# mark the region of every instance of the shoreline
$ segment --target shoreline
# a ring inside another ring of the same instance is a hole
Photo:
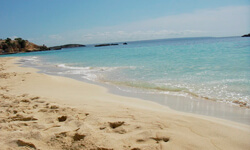
[[[38,72],[54,76],[64,77],[73,79],[78,81],[87,83],[92,84],[103,87],[107,89],[109,93],[117,95],[122,96],[141,99],[145,101],[151,101],[172,109],[177,111],[194,114],[213,117],[232,121],[249,125],[250,123],[250,109],[246,107],[242,107],[228,103],[221,102],[210,100],[205,100],[201,98],[195,97],[189,97],[173,95],[147,92],[126,92],[129,91],[138,90],[131,87],[120,87],[114,84],[89,80],[81,77],[77,75],[57,74],[58,70],[60,72],[65,70],[59,70],[63,68],[59,68],[52,66],[46,66],[29,63],[28,64],[24,61],[25,62],[20,62],[21,66],[29,68],[35,68],[39,70]],[[125,91],[124,88],[128,88]]]
[[[8,148],[27,146],[31,148],[45,149],[72,148],[79,149],[83,148],[88,149],[96,149],[100,148],[113,149],[208,149],[248,149],[250,146],[248,139],[250,139],[250,126],[238,123],[206,116],[178,112],[156,103],[135,98],[120,96],[109,93],[106,88],[68,78],[37,73],[38,69],[20,67],[15,63],[20,58],[5,58],[1,58],[1,94],[3,101],[1,101],[1,111],[6,113],[1,114],[1,124],[2,133],[0,137],[1,141],[0,145],[7,149]],[[32,116],[38,120],[34,120],[30,117],[28,118],[32,120],[25,121],[25,116]],[[67,119],[61,122],[62,116],[66,116]]]

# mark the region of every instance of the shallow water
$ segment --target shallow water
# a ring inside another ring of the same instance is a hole
[[[37,61],[41,64],[54,66],[65,69],[57,74],[76,74],[88,80],[106,82],[122,86],[137,87],[138,91],[145,89],[149,92],[157,92],[175,95],[204,98],[218,101],[231,102],[245,102],[249,106],[250,92],[250,38],[232,37],[230,38],[196,38],[174,39],[146,41],[132,42],[128,45],[124,45],[104,47],[86,47],[70,49],[66,49],[61,51],[33,53],[27,55],[35,55],[29,60]]]
[[[228,114],[235,118],[233,114],[238,114],[237,117],[243,117],[244,123],[249,123],[249,109],[241,108],[232,105],[239,105],[250,106],[250,38],[232,37],[226,38],[189,38],[128,42],[128,45],[124,45],[104,47],[95,47],[91,46],[54,51],[39,52],[13,55],[11,56],[25,56],[21,63],[39,68],[45,73],[70,77],[82,80],[98,83],[107,86],[113,86],[113,92],[127,96],[140,97],[146,99],[150,99],[175,109],[187,112],[197,112],[201,114],[213,116],[213,113],[218,116],[223,116],[223,113],[227,108],[228,112],[223,118],[227,119]],[[221,112],[217,113],[217,108]],[[240,116],[242,113],[247,115]]]

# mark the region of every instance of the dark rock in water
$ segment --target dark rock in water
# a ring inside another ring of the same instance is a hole
[[[126,41],[124,44],[123,42],[123,45],[127,45]]]
[[[50,49],[55,50],[59,50],[63,48],[70,48],[81,47],[85,47],[85,45],[77,44],[65,44],[67,45],[62,45],[58,46],[50,47]]]
[[[248,34],[246,34],[241,37],[250,37],[250,33]]]
[[[120,45],[116,43],[112,43],[110,44],[103,44],[95,45],[95,47],[110,46]]]
[[[110,45],[120,45],[116,43],[113,44],[113,43]]]

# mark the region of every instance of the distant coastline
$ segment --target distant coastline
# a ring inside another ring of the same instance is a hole
[[[16,38],[13,40],[12,40],[9,38],[5,39],[0,39],[0,55],[4,55],[21,53],[32,52],[40,51],[59,50],[69,48],[86,47],[86,45],[80,44],[67,44],[56,46],[47,47],[47,46],[43,44],[42,46],[40,45],[38,45],[28,41],[21,38]],[[92,46],[97,47],[112,46],[123,45],[128,45],[127,41],[122,43],[118,42],[120,43],[114,43],[96,44]],[[194,38],[198,38],[196,37],[187,37],[185,38],[172,38],[175,39],[181,39]],[[248,34],[243,35],[240,37],[250,37],[250,33]],[[201,38],[208,38],[208,37],[198,37]],[[140,40],[143,41],[151,41],[149,40]],[[161,39],[154,39],[157,40],[161,40]],[[134,41],[129,41],[132,42],[136,42]],[[209,38],[213,38],[214,37],[210,37]]]
[[[58,46],[48,47],[52,50],[59,50],[63,48],[69,48],[82,47],[86,47],[86,45],[78,44],[65,44],[67,45],[62,45]]]
[[[64,49],[67,48],[85,47],[86,47],[86,45],[80,44],[68,44],[56,46],[48,47],[45,45],[40,46],[31,42],[28,41],[21,38],[16,38],[13,40],[9,38],[5,38],[7,39],[0,39],[0,55],[14,54],[21,53],[30,52],[41,51],[58,50]],[[120,44],[117,43],[109,43],[105,44],[100,44],[94,45],[94,47],[111,46],[115,46]],[[126,41],[125,43],[122,43],[122,45],[127,45]]]

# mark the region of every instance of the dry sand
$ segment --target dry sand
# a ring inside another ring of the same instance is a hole
[[[188,150],[202,150],[207,149],[211,150],[218,149],[231,150],[250,149],[250,126],[219,119],[178,112],[152,102],[133,98],[130,98],[109,94],[105,88],[99,86],[77,81],[72,79],[36,73],[37,69],[19,67],[15,62],[19,59],[17,58],[0,58],[0,149],[39,149],[43,150],[48,149],[82,149],[105,150],[113,149],[116,150],[142,150],[169,149],[177,150],[181,149]]]

